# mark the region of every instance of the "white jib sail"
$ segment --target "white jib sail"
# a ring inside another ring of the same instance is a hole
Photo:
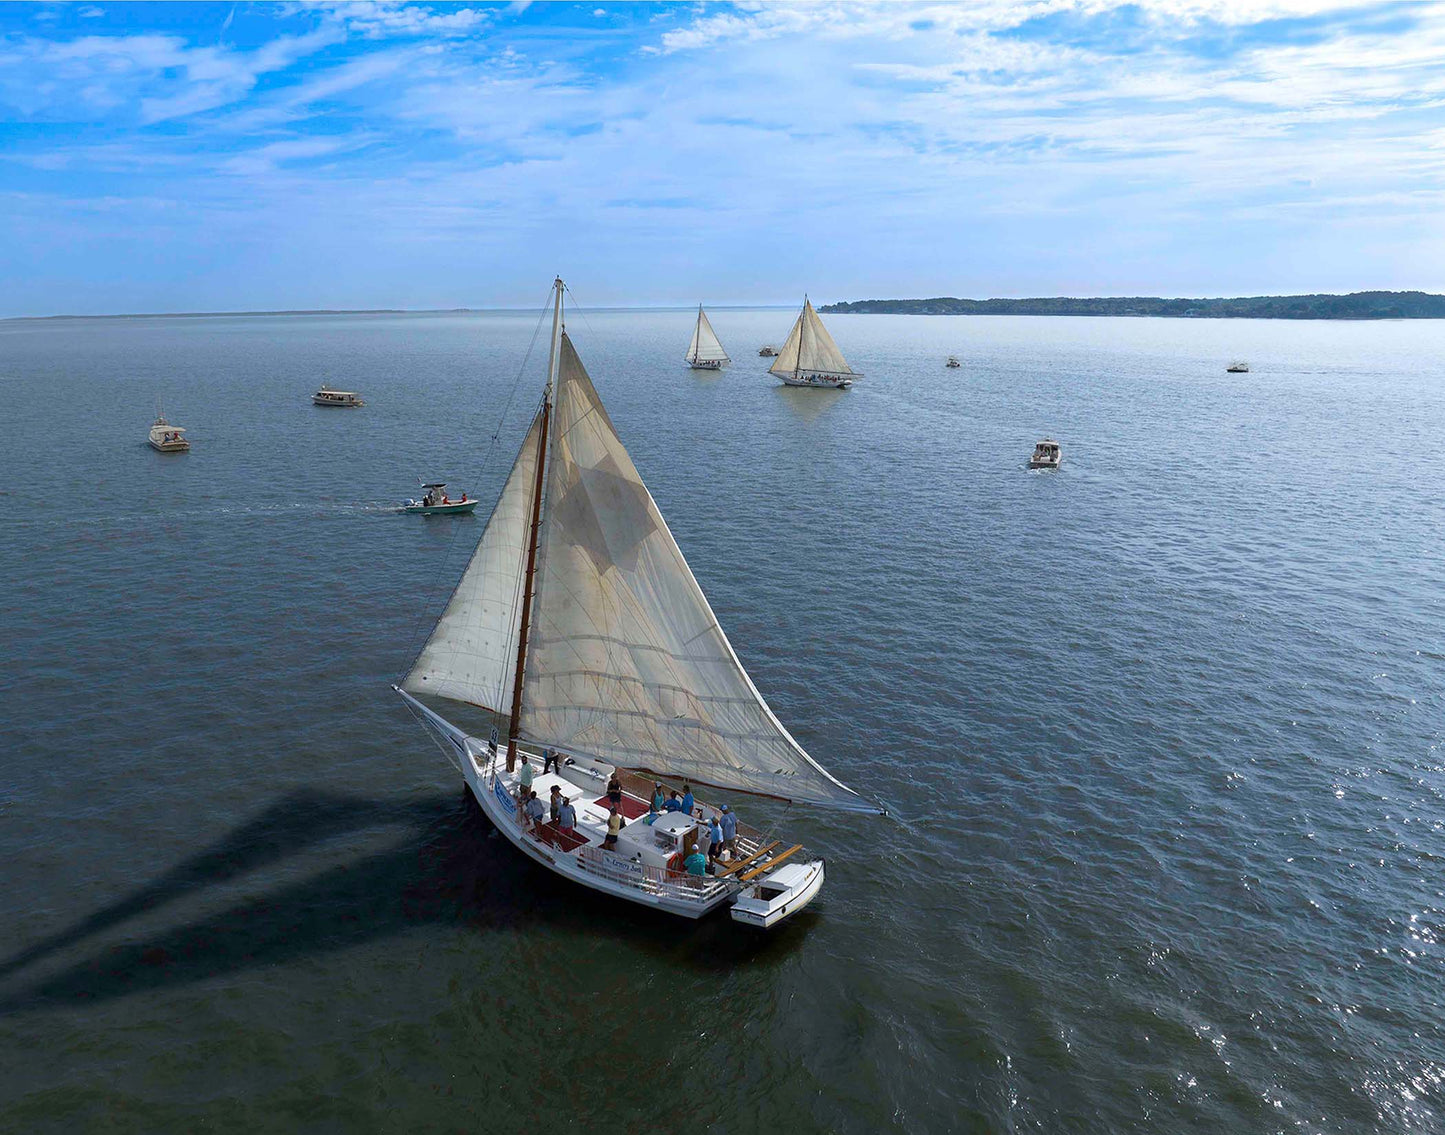
[[[407,692],[433,695],[474,704],[505,715],[511,710],[522,583],[541,437],[540,414],[534,420],[470,562],[439,621],[402,685]]]
[[[846,376],[854,374],[833,339],[809,301],[805,299],[805,304],[784,346],[769,371],[776,375],[792,375],[799,372]]]
[[[534,600],[522,700],[520,733],[531,742],[593,755],[625,768],[644,769],[708,785],[862,810],[876,810],[818,766],[780,724],[746,675],[612,424],[568,337],[563,336],[553,412],[553,436],[548,458],[539,583]]]
[[[698,311],[698,316],[686,358],[688,362],[731,362],[715,333],[701,305]]]

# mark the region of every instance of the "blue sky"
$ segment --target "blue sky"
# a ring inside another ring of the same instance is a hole
[[[804,289],[820,300],[888,296],[1114,294],[1221,295],[1445,286],[1445,5],[1294,0],[1030,0],[952,4],[117,4],[0,4],[0,315],[309,307],[436,307],[534,305],[559,271],[590,304],[795,302]]]

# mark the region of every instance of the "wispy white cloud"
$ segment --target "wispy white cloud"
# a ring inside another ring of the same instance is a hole
[[[1445,8],[1113,0],[547,9],[452,19],[475,8],[328,4],[294,8],[259,48],[208,47],[173,33],[0,39],[0,97],[22,116],[112,124],[103,144],[90,137],[11,149],[7,169],[75,178],[77,201],[113,196],[106,215],[119,219],[124,193],[100,194],[82,176],[166,180],[188,205],[171,219],[138,209],[137,225],[203,227],[206,242],[253,226],[285,246],[327,241],[328,260],[340,272],[348,240],[442,304],[487,298],[444,291],[488,262],[488,286],[505,291],[536,263],[562,257],[615,282],[615,299],[671,299],[705,284],[713,294],[774,299],[823,280],[830,293],[1319,289],[1342,283],[1445,284],[1422,265],[1445,244]],[[71,211],[60,194],[47,224],[84,226],[93,206]],[[367,296],[366,303],[404,302],[415,296]]]

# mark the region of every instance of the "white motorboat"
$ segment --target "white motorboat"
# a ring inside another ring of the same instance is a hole
[[[951,369],[955,369],[961,367],[961,364],[957,356],[951,355],[946,358],[945,367]]]
[[[190,442],[184,438],[185,428],[170,424],[163,413],[158,413],[158,417],[150,429],[148,439],[149,445],[157,451],[165,453],[185,452],[190,449]]]
[[[685,359],[693,369],[717,371],[731,361],[716,335],[700,303],[694,330]]]
[[[804,306],[770,372],[778,377],[788,386],[846,389],[861,375],[851,369],[806,296]]]
[[[313,403],[318,406],[351,408],[363,406],[365,403],[357,393],[335,390],[324,384],[312,397]]]
[[[476,498],[468,498],[464,491],[459,498],[454,500],[446,492],[446,483],[435,482],[421,484],[425,491],[420,499],[408,499],[399,510],[404,513],[427,515],[444,515],[467,514],[473,512],[479,503]]]
[[[777,355],[777,349],[771,345],[764,345],[759,349],[758,354],[760,357],[771,358]]]
[[[656,787],[693,786],[857,812],[882,812],[825,771],[782,726],[745,672],[623,444],[562,323],[563,283],[558,279],[546,390],[474,553],[439,622],[396,691],[459,769],[488,819],[523,855],[565,879],[627,901],[693,920],[727,907],[741,924],[773,926],[813,901],[824,881],[824,861],[797,844],[737,822],[731,810],[694,801],[692,807],[653,812]],[[470,735],[419,699],[423,696],[480,707],[492,717],[489,737]],[[714,859],[709,832],[703,821],[716,815],[723,825],[724,850]],[[549,801],[554,785],[569,803],[551,820],[533,801]],[[538,753],[566,753],[554,768]]]
[[[1045,439],[1037,442],[1029,463],[1029,469],[1058,469],[1061,462],[1061,448],[1058,442],[1051,439]]]
[[[1250,373],[1250,364],[1246,361],[1239,360],[1230,363],[1226,368],[1227,373]]]

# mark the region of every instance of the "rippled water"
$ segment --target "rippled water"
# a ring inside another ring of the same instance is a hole
[[[829,326],[866,379],[844,395],[772,386],[755,347],[784,338],[792,312],[718,310],[712,321],[738,361],[719,377],[682,367],[692,314],[585,312],[569,326],[612,416],[744,662],[789,729],[837,776],[898,812],[878,821],[794,808],[787,829],[830,858],[825,896],[793,924],[762,939],[723,919],[693,926],[613,905],[524,863],[490,828],[388,687],[419,646],[479,532],[482,520],[400,517],[387,509],[424,477],[495,494],[537,396],[538,351],[491,447],[536,324],[535,315],[203,319],[0,324],[0,771],[0,1129],[491,1130],[561,1113],[619,1129],[749,1131],[1438,1131],[1445,1127],[1441,928],[1445,920],[1445,515],[1437,456],[1445,429],[1445,325],[833,316]],[[160,456],[143,445],[157,395],[195,443],[189,456]],[[306,396],[321,380],[365,393],[362,411],[314,410]],[[1047,433],[1065,447],[1058,474],[1027,473],[1026,454]]]

